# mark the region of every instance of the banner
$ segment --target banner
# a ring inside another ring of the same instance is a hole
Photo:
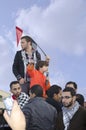
[[[16,26],[16,33],[17,43],[17,47],[18,45],[20,40],[23,33],[23,30]]]

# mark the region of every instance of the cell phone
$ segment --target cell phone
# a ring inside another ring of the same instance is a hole
[[[3,102],[6,110],[9,115],[10,115],[13,105],[13,99],[10,97],[5,97],[7,98],[3,98]]]

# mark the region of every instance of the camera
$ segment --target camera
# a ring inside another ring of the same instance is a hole
[[[12,97],[6,97],[8,98],[3,98],[3,102],[6,110],[10,116],[10,114],[13,106],[13,101]]]

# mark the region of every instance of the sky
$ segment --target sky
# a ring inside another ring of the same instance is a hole
[[[43,50],[46,54],[50,56],[49,76],[51,84],[59,84],[63,89],[67,81],[73,81],[77,83],[78,87],[78,93],[80,93],[84,95],[86,100],[86,82],[85,84],[86,78],[86,1],[84,0],[21,0],[14,0],[16,1],[8,0],[0,0],[0,53],[0,90],[10,91],[9,90],[9,85],[11,81],[16,80],[15,76],[12,72],[12,66],[15,54],[20,48],[21,50],[20,46],[18,47],[17,48],[16,38],[16,34],[15,27],[17,26],[21,28],[25,33],[26,34],[30,35],[38,44]],[[40,53],[42,53],[39,48],[38,49]],[[43,55],[42,58],[44,58]]]

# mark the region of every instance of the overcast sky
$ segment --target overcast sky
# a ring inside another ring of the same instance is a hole
[[[15,80],[15,78],[12,72],[12,66],[14,57],[16,52],[21,47],[17,47],[16,41],[16,37],[15,26],[18,26],[23,29],[25,33],[31,36],[45,52],[46,54],[50,56],[51,60],[50,61],[49,71],[51,84],[59,84],[63,89],[67,81],[75,81],[78,85],[78,93],[82,93],[86,98],[86,82],[85,84],[86,78],[86,29],[86,1],[84,0],[21,0],[14,0],[16,1],[8,0],[1,0],[0,3],[0,53],[1,51],[0,60],[0,89],[2,90],[9,91],[9,85],[11,81]],[[40,50],[39,51],[42,53]]]

